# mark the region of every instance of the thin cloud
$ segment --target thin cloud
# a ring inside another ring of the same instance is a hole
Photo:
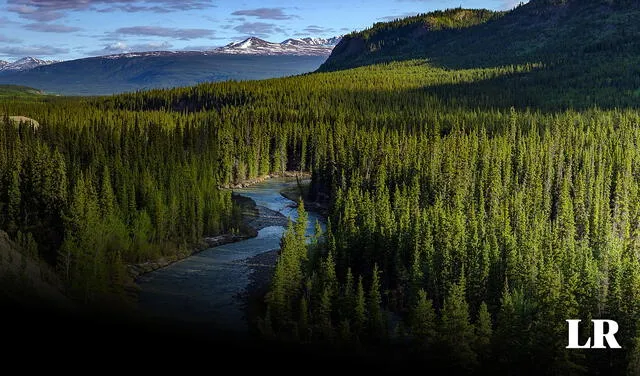
[[[247,35],[255,36],[259,36],[266,37],[276,32],[284,32],[284,29],[276,26],[275,24],[259,22],[246,22],[244,23],[233,27],[234,30]]]
[[[16,38],[8,37],[4,35],[0,34],[0,43],[20,43],[23,41],[21,40]]]
[[[100,8],[96,8],[96,11],[103,13],[118,11],[129,13],[141,12],[164,13],[169,13],[181,11],[200,10],[214,7],[214,5],[205,6],[202,4],[191,3],[187,2],[186,4],[180,3],[174,4],[146,6],[146,5],[138,6],[140,5],[123,5]]]
[[[69,33],[78,31],[82,30],[81,28],[68,26],[59,24],[35,23],[31,23],[33,24],[28,24],[24,26],[24,28],[32,31],[54,33]]]
[[[10,25],[17,24],[17,22],[13,21],[6,17],[2,16],[0,16],[0,27],[4,27]]]
[[[68,49],[64,48],[49,46],[16,46],[14,47],[0,47],[0,55],[5,56],[13,57],[36,56],[41,57],[54,56],[68,53],[70,51]]]
[[[335,33],[335,29],[316,25],[310,25],[303,29],[304,33],[317,35],[318,34],[322,34]]]
[[[172,28],[149,26],[135,26],[133,27],[126,27],[118,29],[113,33],[123,35],[148,36],[166,37],[183,40],[188,40],[200,38],[210,37],[214,35],[214,31],[207,29],[188,29]]]
[[[418,14],[414,12],[406,12],[398,15],[394,15],[382,17],[378,18],[379,21],[383,21],[387,22],[389,21],[393,21],[397,19],[401,19],[409,17],[415,16]]]
[[[124,42],[117,42],[112,44],[106,45],[103,49],[94,51],[89,53],[91,55],[104,55],[115,54],[125,52],[129,49],[128,45]]]
[[[87,55],[90,56],[99,56],[135,52],[156,51],[163,50],[167,50],[173,47],[173,45],[167,41],[157,42],[153,42],[141,44],[130,45],[122,41],[117,42],[105,45],[103,49],[88,52]]]
[[[59,12],[55,11],[49,11],[39,10],[39,8],[35,7],[20,5],[15,6],[10,6],[6,9],[11,12],[16,13],[22,18],[27,19],[34,21],[45,22],[56,20],[65,17],[64,13]]]
[[[425,3],[438,4],[440,8],[446,7],[463,6],[459,3],[454,3],[450,1],[440,0],[441,1],[427,0],[394,0],[398,2],[411,3]],[[510,10],[512,9],[520,4],[525,4],[529,2],[529,0],[502,0],[500,3],[500,9],[505,10]]]
[[[246,16],[255,17],[259,19],[272,20],[286,20],[296,18],[298,18],[298,16],[287,14],[284,12],[283,8],[259,8],[255,9],[249,9],[234,11],[231,15],[238,16]]]
[[[11,12],[16,13],[21,17],[27,19],[41,21],[49,21],[61,18],[65,16],[67,11],[75,11],[92,10],[102,12],[122,11],[131,12],[146,12],[165,13],[179,11],[197,10],[210,8],[215,6],[212,0],[183,0],[179,2],[172,0],[7,0],[7,9]]]

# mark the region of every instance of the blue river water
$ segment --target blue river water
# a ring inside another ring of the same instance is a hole
[[[143,313],[159,318],[165,318],[199,324],[205,324],[231,332],[245,333],[249,330],[241,296],[249,285],[252,266],[248,264],[247,260],[262,253],[278,249],[285,227],[281,226],[269,226],[258,231],[257,237],[208,249],[166,267],[144,275],[137,280],[140,290],[138,307]],[[280,194],[281,190],[297,183],[289,179],[271,179],[250,187],[234,190],[234,192],[253,199],[259,208],[268,208],[296,221],[297,215],[294,203]],[[313,234],[316,221],[319,221],[324,229],[324,219],[317,213],[309,212],[308,234]],[[270,265],[254,265],[253,267],[273,267]]]

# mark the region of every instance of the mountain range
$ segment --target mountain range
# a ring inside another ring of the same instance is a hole
[[[24,71],[32,69],[41,66],[48,65],[60,62],[55,60],[43,60],[32,57],[25,57],[13,62],[9,62],[0,60],[0,72],[13,72]]]
[[[267,55],[226,54],[199,52],[161,52],[157,53],[134,53],[72,60],[38,67],[24,71],[6,72],[0,73],[0,84],[22,85],[39,89],[51,94],[72,95],[104,95],[150,89],[179,87],[195,85],[200,83],[233,80],[257,80],[302,74],[314,71],[326,60],[325,56]]]
[[[339,42],[340,37],[326,39],[318,38],[288,39],[280,43],[269,42],[255,37],[251,37],[242,41],[234,42],[222,47],[204,51],[159,51],[133,52],[72,60],[60,62],[42,60],[30,57],[24,58],[12,63],[0,62],[0,84],[10,84],[34,87],[51,93],[67,95],[106,95],[128,91],[193,85],[203,82],[234,80],[264,79],[306,73],[316,70],[326,59],[335,45]]]
[[[280,43],[269,42],[255,37],[251,37],[239,42],[232,42],[225,46],[209,51],[210,53],[231,54],[244,54],[267,55],[291,55],[314,56],[328,56],[341,39],[341,37],[336,37],[327,39],[321,38],[288,39]]]
[[[100,58],[111,59],[144,57],[159,56],[173,56],[184,55],[191,56],[199,54],[203,55],[216,54],[273,56],[278,55],[303,56],[329,56],[334,47],[339,43],[342,37],[324,38],[310,38],[310,37],[298,39],[291,38],[279,43],[270,42],[256,37],[250,37],[244,40],[233,42],[221,47],[209,50],[199,51],[158,51],[132,52],[102,56]],[[14,62],[9,62],[0,60],[0,73],[15,72],[26,71],[35,68],[62,62],[58,60],[44,60],[29,56],[20,59]]]

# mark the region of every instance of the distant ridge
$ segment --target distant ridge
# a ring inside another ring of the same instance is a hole
[[[256,37],[250,37],[244,40],[230,43],[224,46],[207,50],[181,51],[152,51],[128,52],[70,60],[70,61],[97,58],[109,60],[113,60],[126,58],[182,56],[205,56],[217,54],[236,55],[250,55],[273,56],[285,55],[294,56],[329,56],[334,48],[341,40],[342,35],[330,38],[315,38],[311,37],[301,38],[291,38],[279,43],[270,42]],[[0,75],[28,71],[39,67],[64,62],[60,60],[46,60],[28,56],[12,62],[0,60]]]
[[[4,61],[0,61],[0,72],[13,72],[24,71],[32,69],[41,66],[48,65],[60,62],[55,60],[45,60],[39,59],[32,57],[25,57],[11,63]]]
[[[336,37],[327,39],[321,38],[316,38],[288,39],[280,43],[271,42],[255,37],[251,37],[244,40],[230,43],[225,46],[207,52],[225,54],[271,55],[287,55],[310,56],[328,56],[341,39],[341,37]]]
[[[280,77],[307,73],[315,70],[326,60],[326,56],[305,56],[289,55],[263,56],[252,54],[227,54],[197,51],[187,52],[156,51],[152,52],[129,53],[72,60],[38,67],[24,71],[0,72],[0,84],[11,84],[35,87],[48,93],[68,95],[103,95],[155,88],[167,88],[193,85],[204,82],[213,82],[231,80],[253,80]]]

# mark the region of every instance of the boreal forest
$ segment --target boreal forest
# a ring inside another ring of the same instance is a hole
[[[299,219],[288,226],[263,308],[255,324],[257,335],[271,341],[332,347],[344,352],[396,354],[429,367],[470,374],[639,374],[640,365],[640,41],[640,5],[635,1],[533,0],[508,12],[456,8],[388,22],[346,36],[318,72],[278,79],[200,84],[194,87],[144,91],[107,97],[55,97],[30,94],[0,96],[0,228],[30,257],[46,265],[69,298],[82,304],[109,302],[126,293],[127,265],[185,253],[205,236],[242,232],[241,211],[224,186],[268,174],[289,171],[309,172],[312,176],[308,196],[298,205]],[[567,349],[567,319],[583,319],[580,344],[590,336],[589,321],[601,318],[618,322],[620,350],[580,351]],[[308,238],[304,205],[315,201],[328,207],[328,228]],[[8,118],[17,114],[37,120],[37,124]]]

